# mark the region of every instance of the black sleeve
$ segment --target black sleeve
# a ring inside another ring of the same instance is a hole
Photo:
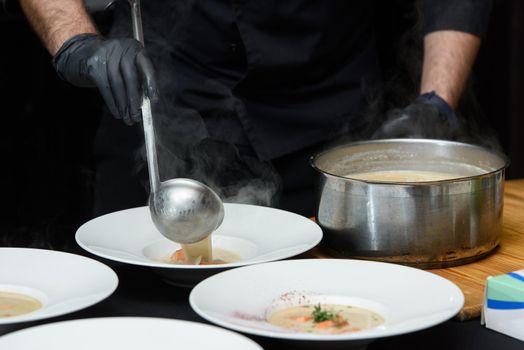
[[[440,30],[455,30],[470,33],[481,37],[485,33],[488,23],[492,5],[492,0],[422,0],[423,34]]]

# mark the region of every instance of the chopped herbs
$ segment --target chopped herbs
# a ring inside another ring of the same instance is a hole
[[[338,316],[334,313],[326,310],[323,310],[320,304],[320,302],[318,305],[314,306],[314,309],[311,315],[313,317],[313,321],[314,323],[318,323],[326,321],[335,321],[337,317]]]
[[[301,304],[277,310],[268,316],[267,321],[271,324],[296,331],[315,334],[339,334],[351,332],[355,332],[374,327],[384,323],[383,317],[369,310],[357,307],[347,305],[314,303],[306,305]]]

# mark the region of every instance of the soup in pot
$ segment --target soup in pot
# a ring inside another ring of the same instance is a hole
[[[450,173],[428,171],[408,170],[386,170],[382,171],[375,171],[343,175],[346,177],[352,179],[368,181],[389,182],[426,182],[448,180],[460,177],[459,175]]]

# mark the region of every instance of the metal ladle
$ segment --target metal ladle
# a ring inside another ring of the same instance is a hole
[[[141,107],[150,185],[149,207],[152,220],[159,232],[169,239],[179,243],[188,244],[200,241],[210,235],[222,222],[224,215],[223,203],[218,195],[209,187],[197,181],[191,179],[177,178],[160,182],[158,170],[155,138],[150,100],[144,93]],[[140,4],[140,0],[130,0],[134,38],[144,44]]]

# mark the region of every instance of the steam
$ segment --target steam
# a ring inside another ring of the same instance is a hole
[[[376,20],[382,24],[377,29],[377,44],[383,75],[383,84],[381,89],[370,89],[363,85],[367,107],[361,117],[367,121],[367,128],[362,131],[362,138],[373,138],[373,134],[383,134],[383,127],[389,112],[405,108],[417,97],[420,85],[423,46],[420,0],[415,7],[410,2],[393,1],[382,4]],[[501,151],[502,148],[495,130],[491,127],[478,102],[474,92],[475,75],[472,73],[463,93],[460,103],[455,112],[461,123],[459,131],[452,134],[448,133],[449,128],[447,120],[432,118],[425,119],[423,127],[426,130],[435,130],[439,138],[479,145],[492,150]],[[406,130],[406,134],[416,135],[418,126],[414,123],[413,130]]]
[[[259,161],[246,140],[238,137],[238,130],[242,129],[237,117],[244,107],[241,101],[231,93],[231,88],[210,75],[195,83],[193,76],[186,77],[183,72],[177,69],[181,66],[174,53],[174,42],[182,46],[187,38],[187,30],[192,30],[188,23],[195,0],[180,1],[162,1],[161,7],[153,1],[142,1],[146,48],[155,65],[161,97],[154,110],[158,148],[160,175],[163,180],[178,177],[192,178],[207,184],[220,194],[224,201],[248,203],[274,206],[281,190],[281,180],[269,162]],[[333,144],[361,139],[369,139],[384,123],[388,111],[408,106],[418,96],[422,57],[422,42],[419,9],[408,2],[392,1],[382,4],[376,19],[379,24],[377,45],[383,75],[381,85],[363,81],[362,86],[366,108],[361,114],[359,120],[364,120],[363,126],[351,132]],[[471,82],[467,87],[457,112],[465,124],[460,134],[454,135],[453,140],[476,144],[499,151],[500,147],[496,135],[486,122],[472,92]],[[130,16],[126,2],[121,2],[116,5],[122,7],[116,14],[111,36],[131,36]],[[195,94],[180,95],[181,86],[189,83],[200,84],[213,93],[213,106],[205,111],[205,97],[198,93],[200,85],[194,87]],[[226,131],[232,131],[226,138],[229,142],[212,141],[216,136],[212,131],[220,128],[222,137]],[[434,123],[424,127],[445,130],[437,118]],[[145,164],[143,151],[138,171],[143,171]],[[198,66],[206,63],[188,61],[183,64]],[[213,124],[212,128],[207,129],[206,124]],[[197,105],[201,113],[192,107]],[[443,134],[444,139],[452,136]]]
[[[193,77],[185,77],[178,67],[174,53],[175,38],[179,45],[184,39],[185,31],[191,29],[185,21],[190,17],[194,1],[165,1],[159,6],[152,1],[142,1],[143,20],[146,49],[155,66],[161,100],[153,107],[160,178],[164,180],[179,177],[191,178],[206,184],[215,190],[225,202],[245,203],[269,206],[275,206],[280,192],[281,180],[269,162],[260,161],[247,144],[247,138],[237,136],[241,126],[236,118],[243,108],[242,102],[231,94],[231,90],[218,80],[209,78],[196,82]],[[207,91],[213,91],[213,109],[203,111],[207,122],[213,124],[213,128],[207,129],[203,115],[193,107],[205,108],[206,104],[205,97],[198,94],[180,94],[181,79],[192,79],[190,84],[203,84]],[[121,7],[115,11],[115,17],[110,33],[110,37],[132,36],[129,8],[125,2],[114,4]],[[141,148],[137,172],[143,172],[146,166],[144,149]],[[221,128],[220,135],[231,142],[213,141],[215,135],[211,133],[217,128]],[[235,143],[245,143],[245,146],[236,146]],[[237,129],[231,130],[232,123]]]

